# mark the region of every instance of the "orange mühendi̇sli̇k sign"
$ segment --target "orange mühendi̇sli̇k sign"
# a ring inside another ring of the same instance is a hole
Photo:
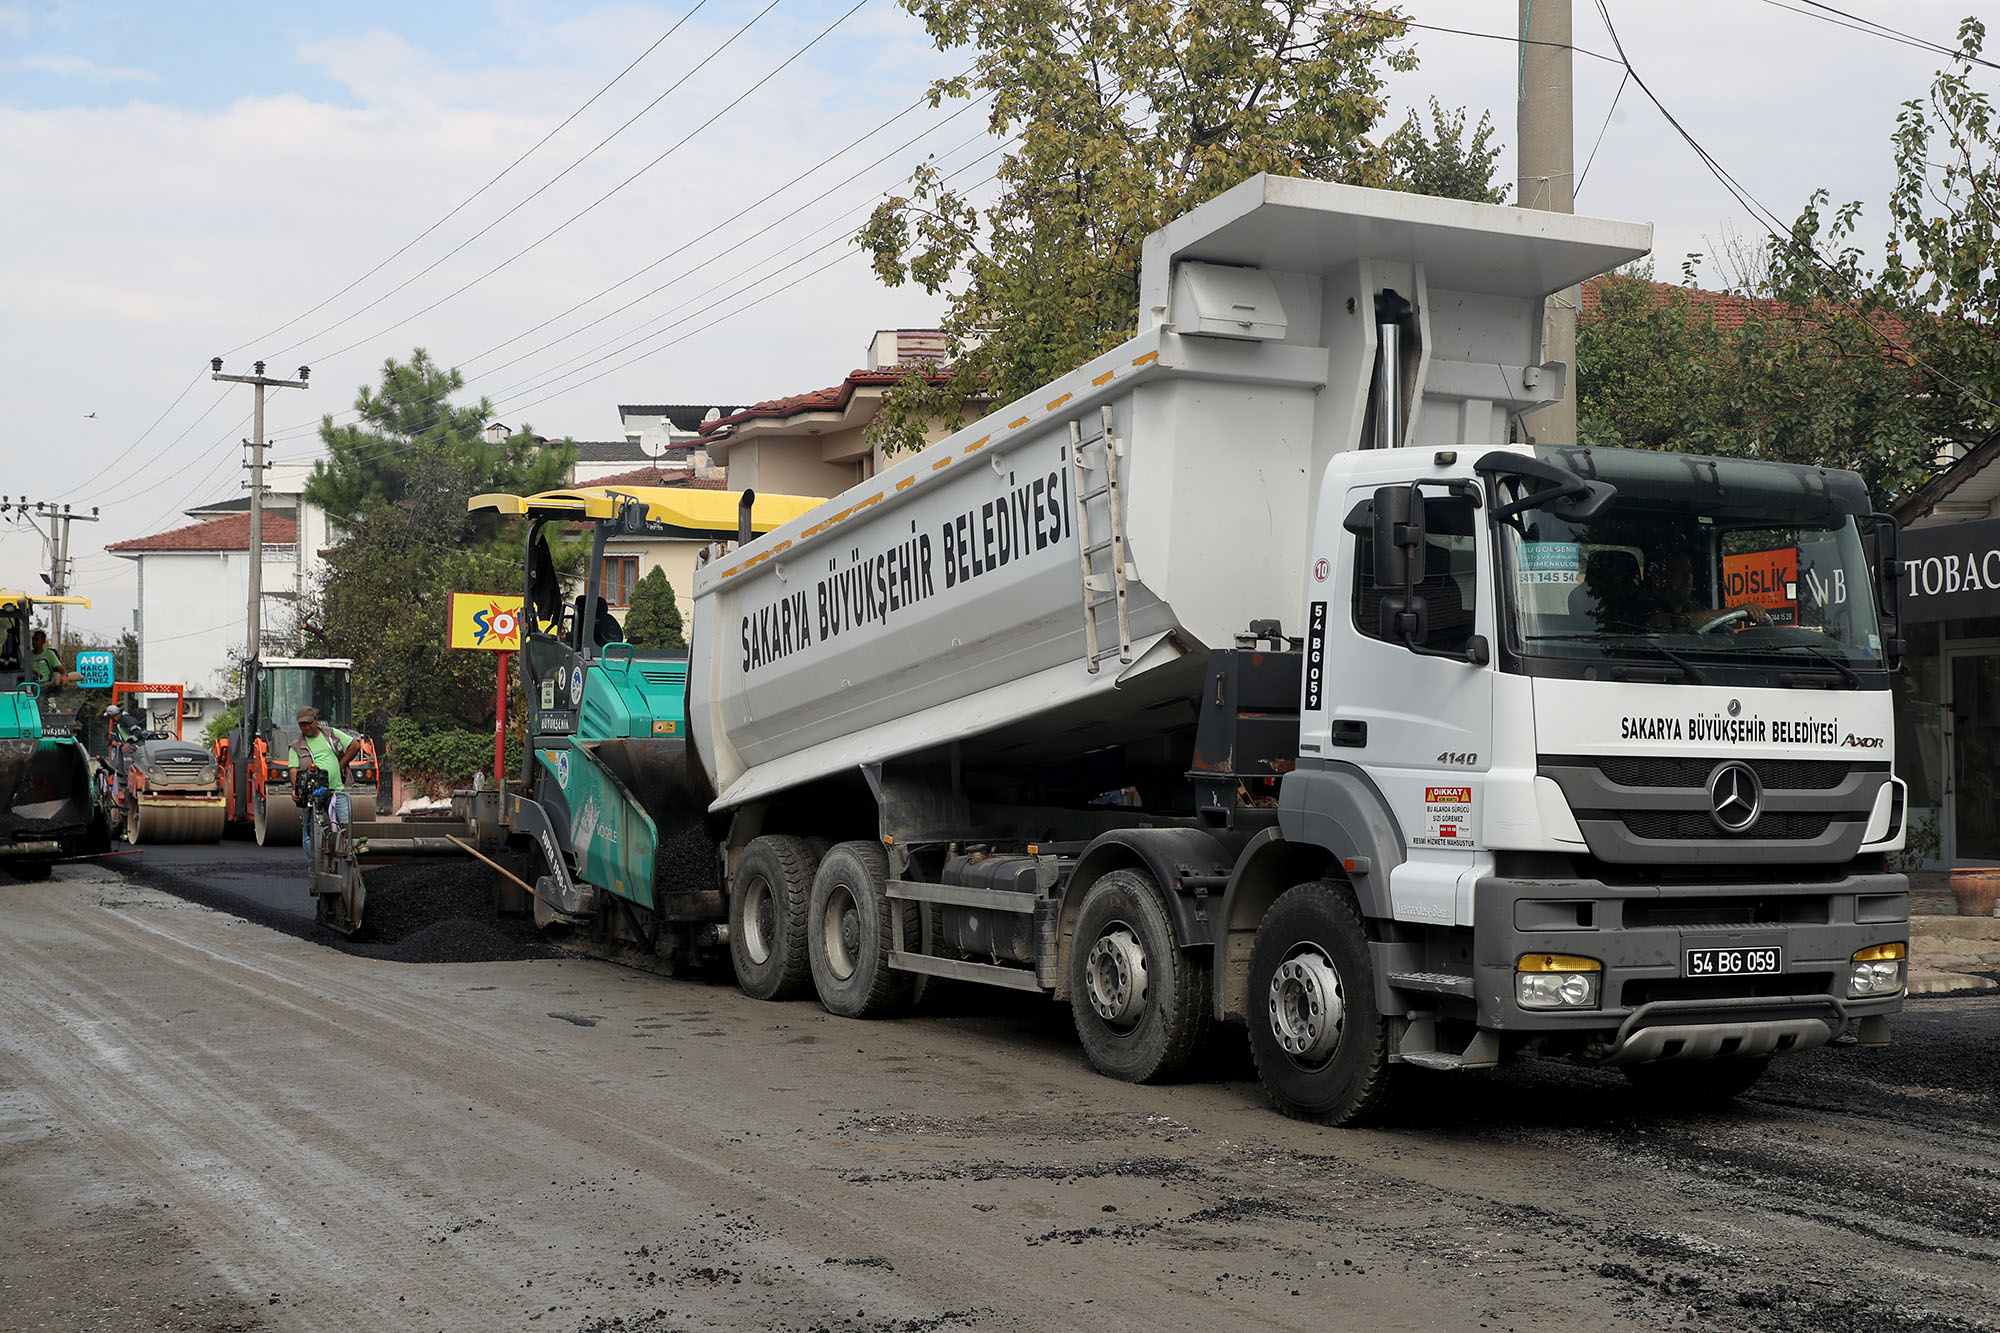
[[[523,600],[521,596],[452,593],[450,600],[448,644],[451,648],[496,651],[514,651],[521,647],[520,619]]]
[[[1798,550],[1794,545],[1775,549],[1737,554],[1725,554],[1723,558],[1724,604],[1731,607],[1753,603],[1771,612],[1776,623],[1791,624],[1796,613],[1798,593]]]

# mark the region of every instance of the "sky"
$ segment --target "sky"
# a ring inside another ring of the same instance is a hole
[[[874,329],[935,325],[943,303],[913,288],[884,289],[843,237],[927,155],[974,187],[990,178],[995,159],[978,110],[921,104],[927,81],[965,68],[970,54],[934,51],[916,19],[885,0],[693,0],[607,4],[581,0],[307,0],[281,7],[216,0],[0,0],[0,493],[100,509],[100,521],[72,529],[77,591],[94,600],[70,622],[105,636],[131,624],[136,578],[103,544],[184,525],[188,505],[241,495],[251,390],[208,380],[209,357],[242,374],[262,358],[274,374],[311,366],[308,390],[272,390],[266,419],[276,461],[314,458],[319,414],[348,412],[358,388],[419,346],[467,375],[464,403],[488,396],[498,419],[551,436],[619,439],[618,403],[746,403],[832,384],[861,362]],[[1608,0],[1632,67],[1689,132],[1778,217],[1792,218],[1815,188],[1864,203],[1865,238],[1875,243],[1892,179],[1889,138],[1900,102],[1922,96],[1942,57],[1821,20],[1803,0]],[[1577,211],[1654,223],[1658,275],[1677,279],[1685,253],[1711,254],[1762,232],[1612,60],[1613,44],[1592,4],[1574,7]],[[1518,51],[1512,33],[1515,0],[1410,0],[1409,18],[1462,32],[1414,31],[1419,69],[1390,77],[1388,128],[1429,99],[1492,114],[1512,182]],[[1974,0],[1840,0],[1837,7],[1948,46]],[[0,583],[33,586],[48,562],[35,533],[0,525]]]

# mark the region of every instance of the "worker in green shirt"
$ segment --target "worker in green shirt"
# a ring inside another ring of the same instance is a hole
[[[304,807],[313,793],[304,783],[309,770],[317,768],[324,774],[324,785],[331,793],[328,809],[330,823],[336,826],[346,824],[351,819],[351,803],[345,789],[343,767],[360,752],[361,738],[321,724],[315,707],[302,706],[295,715],[301,738],[292,746],[294,802]],[[309,865],[312,857],[312,821],[309,811],[303,823],[303,841]]]
[[[58,654],[48,646],[47,633],[37,628],[31,635],[31,649],[28,660],[34,680],[43,686],[46,691],[53,691],[75,679],[73,675],[64,671]]]

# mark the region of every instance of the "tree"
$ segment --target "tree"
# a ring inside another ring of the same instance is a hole
[[[491,406],[455,409],[445,398],[463,382],[457,371],[440,371],[420,348],[405,366],[389,359],[379,391],[362,390],[356,403],[364,424],[336,428],[328,417],[320,430],[330,457],[316,468],[305,497],[325,506],[341,533],[327,556],[328,572],[303,609],[301,634],[308,652],[354,659],[353,700],[357,717],[379,713],[437,730],[490,728],[494,713],[493,655],[446,648],[449,593],[520,594],[521,580],[518,540],[492,516],[467,514],[466,500],[489,491],[537,492],[561,485],[575,456],[572,445],[543,446],[525,429],[498,446],[483,437]]]
[[[686,650],[683,616],[678,606],[675,592],[662,567],[655,565],[638,583],[633,593],[624,628],[627,639],[639,647],[663,650]]]
[[[951,373],[915,366],[888,394],[870,432],[888,450],[917,447],[933,421],[959,422],[982,401],[1006,401],[1114,346],[1135,331],[1140,246],[1147,233],[1253,174],[1267,172],[1378,186],[1420,181],[1491,195],[1490,183],[1469,180],[1494,155],[1480,136],[1468,147],[1434,144],[1408,125],[1380,145],[1367,138],[1383,114],[1383,74],[1413,67],[1399,15],[1329,0],[901,0],[942,50],[977,47],[973,70],[932,84],[930,102],[990,96],[989,128],[1008,145],[998,167],[999,198],[986,208],[933,162],[918,167],[904,192],[883,200],[856,236],[885,284],[915,283],[934,295],[954,286],[944,323]]]
[[[460,483],[485,491],[537,492],[565,485],[574,456],[573,445],[546,446],[526,426],[498,444],[487,441],[484,430],[492,418],[491,403],[482,397],[475,406],[455,407],[448,398],[464,386],[461,372],[438,368],[425,349],[416,348],[407,364],[385,359],[381,388],[360,387],[354,406],[361,419],[352,425],[336,426],[331,415],[323,417],[319,433],[329,456],[316,465],[304,497],[338,520],[356,516],[374,506],[424,498],[412,489]]]
[[[1484,112],[1467,138],[1465,109],[1447,112],[1435,97],[1428,101],[1432,132],[1428,136],[1417,112],[1411,111],[1404,122],[1383,144],[1392,162],[1391,185],[1406,192],[1492,203],[1505,203],[1507,187],[1493,182],[1493,176],[1502,148],[1491,142],[1495,130],[1489,113]]]
[[[1744,279],[1728,297],[1694,291],[1692,257],[1681,289],[1664,289],[1630,273],[1593,283],[1596,308],[1578,326],[1579,435],[1586,443],[1625,444],[1853,468],[1880,499],[1908,492],[1936,473],[1944,446],[1982,440],[2000,424],[2000,184],[1990,104],[1964,78],[1983,41],[1983,27],[1967,19],[1955,65],[1938,75],[1927,99],[1904,103],[1893,140],[1898,183],[1890,200],[1891,230],[1881,271],[1871,271],[1852,242],[1862,206],[1855,202],[1830,211],[1825,191],[1814,193],[1788,235],[1753,254],[1736,247],[1722,258]],[[1727,328],[1716,317],[1725,307],[1733,315]]]
[[[1592,303],[1578,327],[1578,433],[1582,443],[1675,450],[1855,469],[1877,493],[1894,493],[1926,477],[1936,448],[1932,413],[1907,367],[1885,354],[1882,338],[1853,307],[1796,307],[1766,296],[1701,291],[1693,286],[1691,270],[1682,287],[1662,285],[1635,271],[1611,275],[1590,284]]]

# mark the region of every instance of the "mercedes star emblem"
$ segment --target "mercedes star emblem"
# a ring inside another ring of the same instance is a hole
[[[1741,761],[1731,761],[1719,765],[1711,774],[1706,785],[1711,805],[1711,817],[1720,828],[1731,833],[1742,833],[1755,822],[1760,812],[1761,800],[1761,783],[1753,769]]]

